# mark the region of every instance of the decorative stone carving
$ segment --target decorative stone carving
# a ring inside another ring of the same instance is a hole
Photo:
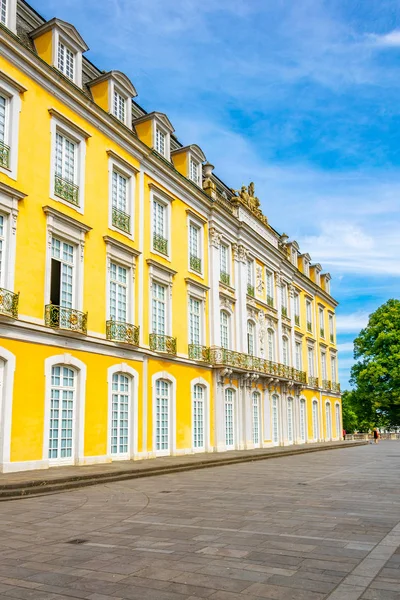
[[[247,207],[250,211],[253,214],[262,222],[266,225],[268,224],[268,220],[263,214],[260,208],[260,203],[259,199],[255,196],[255,192],[254,183],[252,182],[247,186],[241,186],[240,190],[236,190],[232,189],[233,196],[231,200],[232,202],[237,204],[241,204]]]
[[[256,267],[256,289],[259,295],[262,295],[264,291],[264,282],[262,278],[262,268],[259,264]]]
[[[259,311],[258,315],[259,331],[259,349],[261,357],[264,358],[265,352],[265,341],[266,333],[267,329],[265,316],[263,312],[264,311]]]
[[[222,308],[226,308],[232,311],[233,309],[233,302],[226,296],[222,296],[221,294],[220,299],[220,307]]]
[[[214,248],[219,248],[221,243],[221,235],[217,230],[217,229],[213,227],[209,229],[209,234],[211,246],[216,247]]]
[[[236,243],[232,244],[232,251],[234,260],[238,261],[239,262],[246,262],[248,254],[248,252],[245,247],[241,244],[237,244]]]
[[[253,319],[253,320],[257,321],[258,316],[258,312],[256,308],[251,306],[247,305],[247,318]]]
[[[277,286],[280,287],[282,286],[284,282],[283,277],[281,273],[276,273],[275,276],[275,281]]]

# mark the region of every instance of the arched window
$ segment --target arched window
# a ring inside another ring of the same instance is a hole
[[[225,311],[220,311],[220,329],[221,347],[227,349],[228,349],[230,345],[230,318],[229,314]]]
[[[235,396],[235,391],[229,388],[225,390],[225,441],[227,449],[233,449],[235,446],[235,408],[234,404]]]
[[[300,399],[300,409],[299,413],[300,427],[300,438],[302,442],[306,442],[306,403],[304,399]]]
[[[16,359],[14,355],[3,347],[0,347],[0,465],[10,462],[10,449],[11,427],[12,406],[13,398],[14,378]]]
[[[341,425],[340,410],[340,406],[341,405],[337,404],[335,406],[335,411],[336,431],[336,437],[340,439],[340,438],[342,435]]]
[[[251,320],[247,320],[247,336],[248,350],[248,354],[252,356],[255,355],[255,328],[254,324]]]
[[[74,369],[64,365],[56,365],[51,368],[50,407],[50,416],[48,436],[49,442],[48,459],[55,461],[72,461],[74,456],[74,427],[76,407],[76,381],[77,375]]]
[[[314,441],[318,441],[319,430],[318,415],[318,402],[315,400],[313,400],[312,407],[312,413],[313,431],[313,435]]]
[[[289,443],[293,443],[294,439],[293,426],[293,400],[292,398],[288,398],[287,403],[287,421],[288,441]]]
[[[287,337],[283,335],[282,340],[282,346],[283,364],[287,366],[288,366],[290,361],[289,360],[289,341]]]
[[[198,450],[203,450],[205,447],[205,388],[201,385],[197,384],[193,386],[192,399],[193,430],[193,449]]]
[[[273,361],[275,360],[275,347],[274,332],[270,327],[267,331],[267,356],[268,360]]]
[[[331,408],[331,404],[330,402],[326,402],[325,408],[326,416],[326,438],[331,440],[332,436],[332,425]]]
[[[261,422],[260,399],[260,392],[254,391],[252,395],[252,415],[253,419],[252,420],[252,432],[253,442],[255,447],[260,447],[261,439]]]
[[[275,445],[279,444],[279,399],[277,395],[273,395],[272,398],[272,440]]]
[[[130,443],[130,424],[131,420],[130,416],[131,408],[131,378],[122,373],[114,373],[112,376],[111,404],[110,451],[112,455],[123,456],[129,455]]]
[[[157,379],[155,383],[155,421],[154,425],[155,441],[155,451],[161,453],[168,453],[170,449],[170,404],[171,386],[170,382],[163,379]]]

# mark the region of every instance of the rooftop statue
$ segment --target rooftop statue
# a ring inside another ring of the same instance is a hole
[[[255,195],[255,187],[253,181],[247,186],[242,186],[240,190],[236,190],[232,189],[234,196],[239,199],[252,210],[259,209],[260,205],[260,201]]]

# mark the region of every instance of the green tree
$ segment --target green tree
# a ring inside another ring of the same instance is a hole
[[[400,426],[400,300],[390,299],[370,315],[367,327],[362,330],[354,342],[354,357],[357,361],[352,368],[350,381],[355,387],[351,401],[352,407],[359,419],[358,423],[361,430],[361,423],[377,426]]]
[[[354,392],[348,391],[344,391],[342,397],[342,407],[343,429],[349,434],[353,433],[359,429],[358,424],[358,418],[357,414],[354,409],[353,404],[353,396]]]

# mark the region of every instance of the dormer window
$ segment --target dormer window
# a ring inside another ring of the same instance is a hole
[[[0,0],[0,23],[7,27],[15,33],[16,33],[16,0]]]
[[[198,185],[200,184],[200,177],[199,173],[200,169],[200,164],[191,157],[190,160],[190,171],[189,173],[190,179]]]
[[[58,46],[58,61],[57,65],[59,70],[70,79],[74,82],[75,64],[75,54],[59,39]]]
[[[126,119],[126,100],[118,91],[114,89],[113,108],[113,112],[114,116],[124,123]]]
[[[0,0],[0,22],[5,25],[7,24],[7,0]]]
[[[164,132],[157,126],[156,127],[155,144],[155,148],[157,152],[158,152],[163,156],[165,156],[166,142],[166,136]]]

